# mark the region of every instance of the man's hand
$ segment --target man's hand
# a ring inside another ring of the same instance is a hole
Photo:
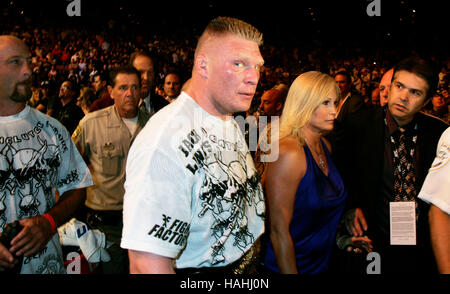
[[[35,216],[37,217],[28,218],[20,220],[19,222],[23,227],[23,228],[12,241],[10,251],[13,255],[19,256],[23,255],[27,257],[33,256],[42,250],[47,244],[53,235],[51,225],[47,219],[41,216]]]
[[[0,272],[4,271],[6,269],[12,269],[18,261],[18,260],[14,258],[13,254],[2,244],[0,242]]]
[[[350,244],[351,245],[346,248],[347,251],[352,251],[353,249],[353,252],[358,253],[366,252],[368,253],[373,251],[372,240],[371,240],[366,236],[358,237],[354,236],[352,237],[351,238]]]
[[[354,236],[361,236],[365,235],[365,231],[367,231],[368,226],[366,220],[362,211],[360,208],[356,208],[352,210],[348,212],[347,212],[344,218],[346,228],[349,234],[351,234]]]

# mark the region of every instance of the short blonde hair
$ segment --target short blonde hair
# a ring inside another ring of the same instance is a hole
[[[336,93],[338,100],[340,99],[340,94],[339,89],[334,79],[329,75],[316,71],[311,71],[302,74],[295,79],[289,89],[284,107],[280,119],[280,139],[288,136],[292,136],[298,139],[301,144],[304,144],[304,140],[300,130],[310,121],[312,115],[319,105],[329,98],[330,93]]]
[[[211,20],[200,37],[198,41],[197,46],[195,52],[196,57],[197,53],[207,39],[212,36],[219,36],[223,35],[230,34],[236,35],[244,39],[256,42],[260,47],[263,43],[263,37],[262,33],[253,26],[241,20],[235,18],[229,17],[225,17],[221,16]]]

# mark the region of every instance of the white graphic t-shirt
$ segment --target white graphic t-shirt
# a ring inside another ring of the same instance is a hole
[[[175,101],[154,115],[137,137],[130,150],[127,162],[124,203],[124,225],[121,245],[123,248],[148,252],[176,259],[177,268],[225,266],[239,259],[252,245],[264,230],[264,201],[262,191],[250,153],[237,123],[231,118],[225,121],[206,113],[187,93],[183,92]]]
[[[437,153],[419,194],[418,197],[428,203],[432,203],[448,214],[450,214],[450,126],[442,135],[439,141],[437,149]]]
[[[93,184],[89,170],[75,147],[67,130],[56,120],[30,107],[26,106],[20,113],[12,116],[0,117],[0,233],[5,224],[18,220],[44,214],[56,204],[55,186],[60,195],[69,190],[86,187]],[[52,273],[65,273],[58,234],[55,234],[44,249],[33,257],[24,257],[23,260],[21,273],[37,274]]]

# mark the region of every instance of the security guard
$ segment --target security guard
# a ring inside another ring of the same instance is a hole
[[[128,273],[128,261],[126,251],[119,247],[122,227],[122,215],[124,188],[126,160],[132,141],[145,125],[149,118],[148,114],[138,109],[140,94],[140,73],[131,66],[126,66],[111,71],[111,84],[108,88],[109,94],[114,101],[114,105],[88,114],[81,120],[72,137],[74,142],[90,169],[94,180],[94,185],[87,190],[87,197],[84,208],[77,219],[85,222],[93,229],[101,229],[106,235],[107,241],[114,243],[108,250],[111,256],[112,261],[102,264],[102,273]]]

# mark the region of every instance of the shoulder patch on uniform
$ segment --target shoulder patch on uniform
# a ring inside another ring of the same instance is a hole
[[[72,139],[75,140],[80,134],[82,130],[82,129],[80,125],[79,124],[75,130],[72,135]]]
[[[430,171],[436,170],[442,167],[448,163],[450,156],[450,144],[444,142],[440,147],[437,153],[437,155],[431,166]]]

